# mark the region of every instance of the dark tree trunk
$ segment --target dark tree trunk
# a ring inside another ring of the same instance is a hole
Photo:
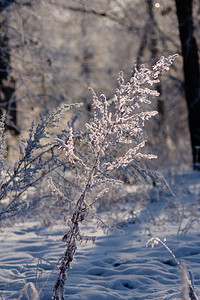
[[[149,35],[150,43],[149,41],[150,46],[151,56],[153,60],[153,63],[155,63],[158,59],[159,54],[157,42],[156,29],[158,25],[157,24],[154,14],[153,5],[154,7],[154,0],[146,0],[147,5],[147,9],[149,20]],[[158,117],[158,126],[163,128],[162,129],[165,137],[164,122],[165,114],[164,116],[165,111],[164,104],[163,100],[159,98],[157,101],[157,109],[159,114]],[[160,97],[162,94],[162,87],[160,82],[156,87],[157,91],[160,93]]]
[[[159,58],[158,41],[157,43],[158,40],[156,32],[157,24],[154,14],[154,8],[153,10],[154,4],[154,0],[146,0],[147,15],[148,17],[146,24],[144,27],[144,31],[140,46],[138,51],[137,58],[137,65],[139,66],[141,62],[141,58],[143,55],[146,48],[148,48],[150,52],[153,63],[155,63]],[[165,109],[163,100],[159,97],[157,101],[157,109],[159,113],[158,116],[157,121],[158,119],[158,125],[159,129],[162,128],[163,134],[165,138],[166,136],[166,132],[164,124],[165,118]],[[160,94],[161,97],[162,93],[162,87],[160,82],[158,85],[157,83],[156,89]]]
[[[7,22],[6,15],[4,9],[14,1],[3,1],[3,3],[0,2],[0,115],[4,109],[6,112],[6,128],[11,130],[15,134],[19,134],[19,130],[17,126],[17,110],[16,103],[14,95],[15,89],[15,81],[10,74],[10,62],[9,41],[7,31]]]
[[[190,128],[191,141],[193,160],[193,168],[200,171],[200,104],[199,79],[200,81],[199,73],[198,50],[196,41],[193,35],[193,23],[192,8],[193,0],[175,0],[176,4],[177,14],[179,25],[179,30],[182,49],[183,60],[183,64],[185,83],[185,92],[188,110],[189,130]]]

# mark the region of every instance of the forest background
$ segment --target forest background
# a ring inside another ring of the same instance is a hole
[[[182,52],[179,31],[176,6],[179,1],[155,1],[151,0],[141,1],[113,1],[109,0],[93,1],[45,1],[34,0],[32,1],[1,1],[1,64],[2,68],[1,77],[1,107],[7,110],[6,124],[11,130],[7,137],[8,151],[9,160],[17,156],[20,138],[27,136],[32,120],[38,121],[39,113],[47,114],[48,108],[53,109],[65,103],[83,102],[85,112],[82,118],[82,124],[90,117],[92,98],[87,88],[91,86],[98,94],[105,93],[108,99],[112,97],[114,89],[118,86],[116,79],[120,70],[124,72],[127,80],[131,77],[134,64],[145,64],[148,68],[156,62],[161,55],[167,56],[176,53],[180,54],[178,61],[162,79],[162,83],[156,86],[161,96],[152,104],[160,114],[150,122],[147,129],[149,140],[148,144],[152,151],[158,155],[158,161],[154,167],[164,169],[172,169],[188,167],[192,162],[192,158],[188,125],[188,111],[184,91],[184,80]],[[186,6],[193,4],[193,20],[194,32],[190,32],[199,47],[199,1],[184,1]],[[69,116],[69,112],[64,121],[65,125]]]

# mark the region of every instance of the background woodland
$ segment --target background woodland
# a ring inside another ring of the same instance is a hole
[[[65,103],[83,102],[85,111],[80,122],[80,126],[90,117],[92,98],[88,87],[92,87],[98,95],[103,92],[110,100],[117,85],[116,79],[120,70],[124,72],[126,80],[130,78],[132,74],[133,66],[143,64],[148,67],[152,66],[162,55],[167,56],[178,52],[179,58],[167,74],[163,75],[162,82],[156,86],[161,96],[152,104],[152,108],[158,110],[159,114],[148,124],[147,131],[149,138],[148,144],[152,152],[158,155],[158,162],[154,168],[164,169],[191,166],[192,159],[187,116],[188,112],[185,98],[184,85],[183,62],[176,6],[175,1],[131,0],[103,0],[99,1],[79,0],[74,1],[50,0],[21,1],[1,1],[0,19],[1,27],[1,107],[7,110],[6,123],[9,130],[7,139],[8,157],[11,161],[17,155],[19,142],[22,137],[27,137],[32,120],[38,121],[39,113],[46,114],[49,108],[53,109]],[[194,36],[198,46],[199,44],[199,1],[193,1],[193,14]],[[64,127],[69,117],[69,112],[64,119]]]

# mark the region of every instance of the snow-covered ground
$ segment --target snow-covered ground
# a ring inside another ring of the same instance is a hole
[[[90,243],[79,245],[76,255],[76,259],[72,264],[72,268],[68,273],[66,284],[66,299],[86,299],[90,300],[113,299],[164,299],[181,299],[180,292],[181,277],[179,267],[168,251],[160,243],[153,248],[145,246],[150,237],[160,237],[173,252],[179,261],[185,264],[187,268],[192,274],[196,293],[200,296],[200,235],[199,231],[200,211],[200,174],[196,172],[188,172],[181,175],[177,175],[168,179],[176,196],[174,197],[157,187],[152,187],[140,192],[135,201],[113,205],[113,211],[101,212],[102,217],[106,219],[109,214],[116,215],[119,221],[117,226],[120,231],[114,231],[106,234],[95,226],[95,222],[91,220],[83,224],[82,233],[98,236],[94,245]],[[43,228],[36,222],[29,220],[17,224],[10,228],[5,228],[1,230],[0,245],[0,299],[37,299],[37,293],[40,292],[40,299],[51,299],[52,291],[58,272],[57,263],[64,250],[64,244],[61,239],[66,227],[58,224],[50,228]],[[127,216],[127,222],[120,222],[120,215]]]

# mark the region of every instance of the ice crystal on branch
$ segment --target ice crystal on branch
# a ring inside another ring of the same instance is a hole
[[[5,148],[5,139],[4,135],[5,125],[5,113],[4,111],[0,119],[0,175],[2,178],[2,172],[5,167],[4,164],[5,157],[6,153]]]

